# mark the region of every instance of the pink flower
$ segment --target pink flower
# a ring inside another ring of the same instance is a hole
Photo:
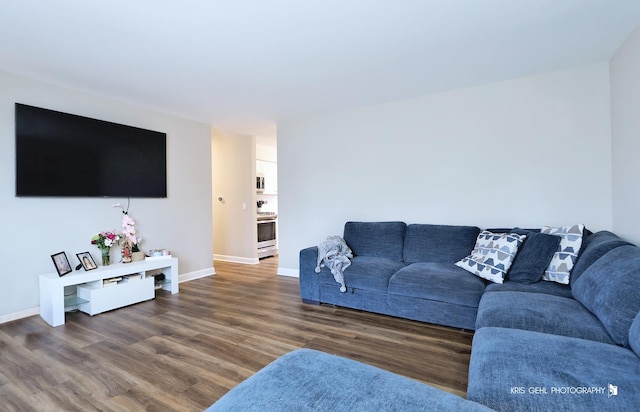
[[[127,226],[131,226],[135,225],[135,221],[128,215],[124,215],[122,219],[122,227],[124,228]]]

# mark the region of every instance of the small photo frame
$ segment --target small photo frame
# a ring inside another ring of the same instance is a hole
[[[51,256],[57,271],[58,275],[61,277],[73,271],[71,267],[65,252],[60,252]]]
[[[97,266],[90,253],[88,252],[83,252],[81,253],[77,253],[76,255],[81,264],[85,271],[87,271],[92,270],[97,268]]]

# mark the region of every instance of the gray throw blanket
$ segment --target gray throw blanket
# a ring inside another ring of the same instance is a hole
[[[318,252],[317,265],[315,269],[316,273],[320,273],[322,267],[326,265],[330,270],[336,281],[341,284],[340,291],[344,293],[346,291],[346,287],[344,277],[344,272],[351,264],[350,259],[354,257],[351,250],[347,245],[345,241],[339,236],[328,236],[318,247]]]

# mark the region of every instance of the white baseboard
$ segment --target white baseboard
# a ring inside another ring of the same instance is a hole
[[[185,282],[205,277],[213,275],[217,274],[216,273],[215,269],[216,268],[213,267],[179,275],[179,283]]]
[[[277,275],[293,277],[299,277],[299,270],[297,269],[292,269],[288,268],[278,267],[277,271]]]
[[[34,307],[36,308],[31,308],[20,311],[0,316],[0,324],[36,315],[40,313],[39,307]]]
[[[259,264],[259,258],[250,258],[234,256],[214,254],[214,260],[226,261],[227,262],[246,264]]]

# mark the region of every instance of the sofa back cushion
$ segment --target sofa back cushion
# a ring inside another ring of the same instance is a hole
[[[640,310],[640,256],[640,248],[630,245],[618,247],[609,251],[585,270],[584,272],[572,286],[572,295],[593,313],[602,323],[612,338],[617,344],[629,347],[629,333],[632,322]]]
[[[458,261],[469,255],[473,249],[478,235],[480,231],[479,227],[469,226],[437,225],[426,224],[412,224],[408,226],[407,231],[404,248],[404,259],[405,263],[431,262],[436,263],[449,263],[453,264]]]
[[[629,331],[629,343],[634,352],[640,357],[640,311],[636,316]]]
[[[390,222],[356,222],[350,221],[345,224],[344,231],[344,239],[353,252],[354,256],[368,256],[384,258],[402,262],[404,241],[407,225],[403,222],[396,221]]]
[[[561,237],[548,234],[540,233],[537,231],[515,228],[509,232],[527,236],[523,244],[519,249],[514,261],[508,273],[508,280],[515,282],[529,284],[535,283],[541,280],[544,273],[548,267],[561,241]]]
[[[584,271],[607,252],[617,247],[632,244],[623,240],[613,233],[608,231],[600,231],[586,237],[582,250],[572,271],[570,281],[573,285],[584,272]]]

